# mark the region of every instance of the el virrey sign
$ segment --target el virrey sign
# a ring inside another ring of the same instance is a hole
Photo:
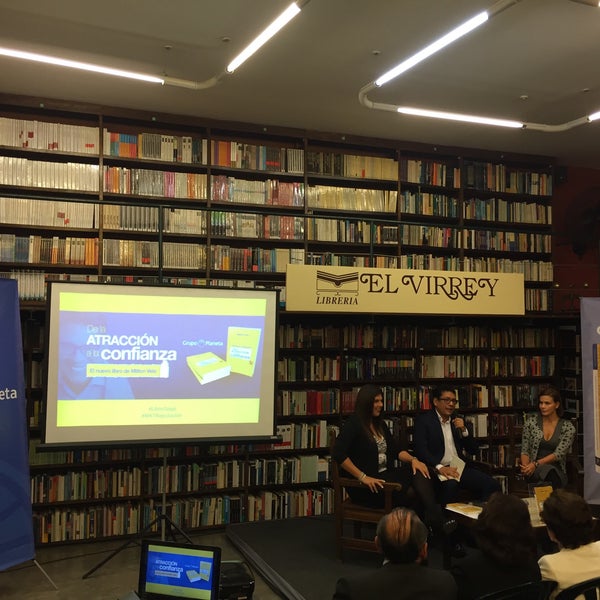
[[[287,264],[286,281],[286,311],[439,314],[524,315],[524,274],[474,272],[338,267]]]

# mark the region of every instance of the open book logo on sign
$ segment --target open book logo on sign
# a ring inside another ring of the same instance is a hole
[[[337,295],[347,294],[358,295],[359,287],[359,277],[358,272],[353,272],[341,275],[337,275],[321,270],[317,270],[317,275],[316,284],[317,294],[322,293],[333,293]]]

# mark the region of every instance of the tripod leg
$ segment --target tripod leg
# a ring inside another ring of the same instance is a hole
[[[165,514],[161,514],[159,518],[163,521],[163,525],[167,525],[169,528],[169,533],[174,542],[176,539],[174,532],[175,531],[188,541],[188,543],[192,544],[194,543],[192,539],[177,525]]]
[[[48,574],[36,559],[32,559],[34,563],[37,567],[43,574],[55,589],[58,590],[58,588],[54,582],[50,577]]]
[[[133,539],[130,539],[120,546],[109,555],[91,569],[85,573],[82,577],[82,579],[86,579],[93,573],[119,553],[133,543],[137,543],[137,541]]]

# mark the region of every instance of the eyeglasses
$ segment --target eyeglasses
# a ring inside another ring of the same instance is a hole
[[[456,398],[444,397],[440,397],[439,400],[444,402],[448,404],[457,404],[458,400]]]

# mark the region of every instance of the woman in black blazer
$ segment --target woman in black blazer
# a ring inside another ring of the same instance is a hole
[[[443,520],[441,507],[433,501],[434,495],[429,471],[426,465],[400,446],[392,435],[382,416],[383,408],[383,394],[382,389],[370,383],[361,387],[357,394],[354,413],[343,426],[333,448],[333,457],[343,469],[362,483],[364,488],[349,488],[348,492],[354,502],[367,506],[382,507],[384,498],[379,492],[385,481],[402,483],[402,491],[396,495],[395,505],[414,506],[429,526],[434,529],[442,528]]]

